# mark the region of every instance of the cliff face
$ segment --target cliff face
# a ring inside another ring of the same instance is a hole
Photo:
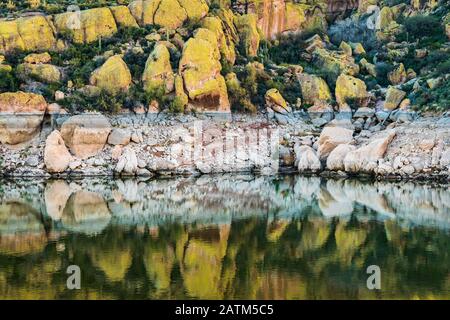
[[[324,28],[323,23],[317,24],[320,19],[322,23],[326,20],[332,21],[344,16],[353,10],[358,8],[359,0],[301,0],[297,1],[287,0],[267,0],[257,1],[239,0],[232,6],[234,11],[242,14],[251,13],[257,14],[258,18],[258,26],[265,37],[271,39],[284,32],[291,31],[299,31],[311,29]]]

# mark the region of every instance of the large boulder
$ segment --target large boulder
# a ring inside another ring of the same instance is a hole
[[[37,94],[21,92],[9,92],[0,94],[0,143],[13,145],[28,141],[39,131],[47,106],[47,104],[43,96]]]
[[[182,7],[183,7],[186,12],[187,16],[189,20],[199,21],[200,20],[206,16],[209,10],[209,7],[207,1],[203,0],[177,0],[181,6]]]
[[[109,38],[117,32],[117,25],[110,9],[105,7],[106,8],[97,8],[76,12],[70,12],[54,15],[54,24],[58,33],[67,35],[71,38],[73,42],[81,44],[84,43],[91,43],[100,39],[101,38]]]
[[[402,101],[406,95],[406,92],[403,91],[394,87],[390,86],[387,91],[386,94],[386,99],[384,105],[384,109],[390,111],[395,110],[399,105]]]
[[[137,0],[131,2],[128,7],[131,13],[134,17],[140,26],[153,25],[154,23],[154,17],[156,10],[160,4],[160,0]]]
[[[302,93],[303,102],[310,105],[314,105],[318,102],[326,102],[332,100],[332,96],[329,88],[327,84],[324,79],[320,78],[319,76],[307,74],[306,73],[302,73],[297,76],[299,81]]]
[[[105,116],[97,114],[84,114],[74,116],[65,121],[61,127],[61,134],[66,144],[74,155],[79,158],[84,159],[95,155],[102,150],[108,138],[111,128],[109,121]]]
[[[165,45],[158,43],[160,44],[156,44],[153,50],[150,54],[146,62],[144,71],[142,77],[143,85],[145,90],[148,91],[161,87],[164,87],[166,93],[173,91],[174,87],[174,73],[173,73],[170,61],[170,55],[169,51]]]
[[[273,89],[270,89],[266,92],[265,97],[266,106],[270,108],[274,111],[278,113],[287,113],[290,111],[288,106],[285,100],[281,94],[276,88],[271,88]]]
[[[100,67],[93,72],[90,78],[90,85],[96,86],[110,94],[115,94],[127,91],[132,81],[132,77],[129,69],[126,64],[123,60],[120,55],[116,55],[107,59],[105,63]]]
[[[57,173],[64,172],[68,168],[70,163],[73,159],[67,148],[61,135],[59,131],[55,130],[47,137],[44,152],[44,162],[48,172],[53,173]]]
[[[344,159],[345,171],[350,172],[373,172],[374,169],[377,168],[377,162],[383,158],[386,151],[390,143],[394,138],[396,134],[394,131],[390,131],[385,137],[373,140],[368,144],[348,153]]]
[[[349,144],[353,139],[353,130],[348,129],[341,127],[337,127],[327,126],[322,131],[318,141],[318,155],[321,160],[325,160],[329,155],[338,145],[343,144]]]
[[[131,13],[128,7],[124,6],[112,6],[114,7],[110,7],[110,9],[114,17],[116,23],[118,27],[126,28],[127,27],[139,27],[135,19]]]
[[[230,106],[224,77],[220,74],[221,66],[216,54],[217,50],[212,43],[205,39],[195,37],[190,39],[185,43],[179,65],[179,73],[183,76],[184,87],[188,95],[191,107],[200,111],[213,111],[230,112]],[[212,36],[216,36],[211,32]]]
[[[134,150],[128,147],[126,147],[123,152],[119,159],[115,169],[116,172],[128,175],[132,175],[136,173],[138,169],[138,162],[136,154]]]
[[[356,103],[358,107],[366,106],[369,98],[366,85],[363,81],[359,79],[345,74],[341,74],[338,78],[336,82],[335,94],[337,102],[341,111],[350,111],[350,107],[349,103]]]
[[[235,46],[232,37],[228,36],[230,35],[226,33],[225,34],[222,22],[219,17],[205,17],[202,21],[202,26],[207,29],[215,33],[219,45],[219,49],[222,57],[224,57],[230,64],[234,64],[236,59]]]
[[[56,39],[54,35],[52,27],[45,16],[33,16],[31,17],[25,17],[9,21],[0,21],[0,53],[12,52],[17,50],[22,51],[46,51],[52,49],[56,46]]]
[[[403,64],[404,63],[400,63],[390,72],[387,74],[389,80],[392,85],[399,85],[405,83],[407,79],[407,73]]]
[[[301,172],[316,172],[320,170],[321,170],[321,163],[315,152],[311,147],[304,145],[295,149],[296,162],[298,163],[298,171]]]
[[[242,53],[248,57],[255,57],[257,54],[259,48],[260,38],[257,28],[257,16],[254,14],[244,14],[246,15],[236,16],[235,19],[235,24],[239,34],[240,38],[240,45],[242,49]]]
[[[317,48],[313,53],[313,63],[328,75],[330,81],[334,82],[342,73],[347,75],[354,76],[358,74],[360,70],[358,64],[356,64],[354,58],[350,56],[343,52],[335,51],[330,51],[326,49],[322,48]]]
[[[349,153],[355,150],[356,148],[355,146],[348,144],[341,144],[334,148],[331,152],[328,157],[326,161],[326,166],[328,170],[339,171],[345,171],[344,160],[348,153]]]
[[[33,81],[38,80],[38,81],[51,84],[52,83],[59,83],[62,79],[62,73],[58,67],[50,64],[41,63],[39,64],[24,63],[18,65],[16,69],[16,73],[19,78],[24,81]]]
[[[155,13],[154,18],[154,23],[161,26],[171,29],[175,29],[182,26],[184,22],[188,18],[187,14],[186,9],[181,6],[179,0],[161,0]]]

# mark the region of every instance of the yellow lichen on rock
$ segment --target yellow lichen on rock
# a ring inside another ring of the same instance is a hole
[[[112,6],[114,7],[110,7],[110,9],[113,15],[115,20],[118,27],[139,27],[135,19],[131,13],[128,7],[124,6]]]
[[[209,6],[205,0],[178,0],[179,3],[185,10],[188,18],[192,20],[199,20],[206,16],[209,10]]]
[[[368,98],[368,94],[366,84],[361,80],[351,76],[343,74],[341,74],[338,78],[336,82],[335,97],[341,111],[350,111],[350,107],[349,104],[350,100],[356,100],[359,104],[363,105]]]
[[[225,80],[220,73],[221,66],[214,53],[215,51],[211,43],[203,39],[191,38],[185,44],[179,66],[179,71],[183,78],[185,88],[189,97],[192,108],[203,111],[216,111],[229,112],[230,108]]]
[[[180,104],[184,107],[185,106],[188,104],[188,97],[184,90],[184,86],[183,79],[181,75],[177,75],[176,74],[174,84],[175,82],[175,95],[179,100]]]
[[[28,51],[46,51],[54,48],[56,44],[56,39],[53,33],[53,30],[48,21],[44,16],[34,16],[32,17],[26,17],[17,19],[17,25],[18,31],[23,41],[24,45],[24,49]]]
[[[0,21],[0,52],[4,54],[5,53],[10,52],[16,50],[25,50],[25,45],[19,33],[17,23],[16,21]]]
[[[286,2],[285,15],[285,19],[283,31],[294,31],[300,29],[303,23],[306,22],[305,9],[304,5],[295,3],[288,2],[287,4]]]
[[[128,7],[131,13],[136,20],[139,25],[142,26],[150,25],[154,24],[154,17],[156,10],[160,4],[161,0],[137,0],[131,2]]]
[[[90,43],[96,41],[101,38],[108,38],[117,32],[117,26],[113,14],[109,8],[96,8],[87,10],[79,12],[69,12],[55,15],[54,22],[56,29],[59,34],[66,34],[76,43]]]
[[[155,13],[154,18],[154,24],[171,29],[175,29],[182,26],[187,19],[187,15],[186,11],[180,4],[177,0],[161,0],[161,1]]]
[[[324,79],[320,78],[319,76],[303,73],[298,75],[298,79],[301,87],[303,101],[307,104],[313,105],[319,102],[330,101],[332,98],[330,90],[327,84]]]
[[[150,54],[146,62],[145,68],[142,77],[143,85],[145,90],[149,91],[163,87],[165,88],[165,92],[169,93],[173,91],[174,85],[174,76],[171,65],[170,60],[170,55],[169,51],[165,45],[158,43]]]
[[[214,32],[211,31],[205,28],[199,28],[195,30],[194,35],[195,38],[204,40],[210,43],[212,48],[213,48],[214,54],[214,59],[219,60],[220,60],[221,55],[220,54],[218,42],[217,37]]]
[[[105,91],[111,94],[118,94],[116,93],[127,91],[131,83],[132,79],[130,71],[126,64],[122,59],[120,55],[116,55],[111,57],[100,67],[93,72],[90,78],[90,84],[96,86]]]
[[[234,64],[236,57],[235,50],[235,46],[232,38],[225,33],[223,28],[222,21],[217,17],[205,17],[202,21],[202,26],[207,29],[215,33],[219,45],[219,49],[221,54],[230,64]]]
[[[275,112],[282,113],[286,112],[288,110],[288,106],[285,100],[281,94],[276,88],[271,88],[273,89],[269,89],[265,94],[265,97],[266,105],[274,110]]]
[[[13,145],[28,141],[39,129],[43,119],[47,104],[43,96],[37,94],[21,92],[8,92],[0,94],[0,143],[4,143]]]
[[[19,78],[25,81],[29,80],[33,80],[35,79],[42,82],[49,83],[57,83],[61,81],[62,75],[58,67],[50,64],[36,64],[24,63],[17,66],[16,72]]]
[[[257,16],[254,14],[244,14],[246,15],[236,16],[235,19],[235,24],[240,36],[240,39],[243,52],[246,56],[251,57],[256,56],[259,48],[260,38],[257,28]]]

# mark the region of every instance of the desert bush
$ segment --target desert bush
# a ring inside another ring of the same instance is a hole
[[[400,40],[408,40],[412,41],[415,40],[419,40],[424,41],[424,38],[442,39],[444,36],[444,31],[439,19],[437,17],[430,15],[415,15],[417,16],[408,17],[401,21],[400,21],[404,26],[406,34],[408,39],[397,39]],[[399,37],[405,38],[405,34],[404,34]]]

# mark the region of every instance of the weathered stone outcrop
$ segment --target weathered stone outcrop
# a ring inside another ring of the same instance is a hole
[[[325,80],[315,75],[311,75],[306,73],[302,73],[297,76],[301,87],[303,101],[307,104],[313,105],[318,102],[322,102],[331,101],[332,97],[330,90]]]
[[[321,170],[321,165],[320,161],[315,152],[311,147],[307,146],[301,146],[295,149],[296,160],[298,163],[298,171],[301,172],[316,172],[320,170]]]
[[[21,92],[8,93],[0,93],[0,143],[13,145],[28,141],[39,131],[43,119],[47,104],[43,96],[37,94]]]
[[[153,90],[164,86],[166,93],[172,92],[174,88],[174,76],[171,65],[170,60],[170,55],[169,51],[165,45],[161,44],[156,44],[153,50],[150,54],[146,62],[145,68],[142,77],[144,88],[147,91]]]
[[[313,53],[313,62],[316,66],[320,68],[330,76],[330,81],[336,81],[339,75],[344,74],[354,76],[358,74],[360,70],[358,64],[356,64],[353,57],[349,56],[343,52],[335,51],[330,51],[326,49],[321,48],[317,48]]]
[[[386,99],[384,105],[384,109],[390,111],[395,110],[399,105],[402,101],[406,95],[406,92],[403,91],[394,87],[390,86],[387,91],[386,94]]]
[[[106,142],[111,129],[108,119],[105,116],[97,114],[85,114],[74,116],[65,121],[61,127],[61,135],[72,153],[77,157],[84,159],[97,154],[98,152],[102,150]]]
[[[326,166],[328,170],[339,171],[345,171],[344,160],[348,153],[349,153],[355,150],[356,148],[355,146],[348,144],[339,144],[337,147],[332,150],[328,157],[326,162]]]
[[[285,100],[282,96],[280,92],[275,88],[271,88],[273,89],[270,89],[266,92],[265,97],[266,106],[270,108],[274,111],[278,113],[287,113],[290,111],[287,104]]]
[[[45,145],[44,154],[44,161],[47,171],[51,173],[57,173],[64,172],[68,168],[70,163],[73,159],[67,148],[61,135],[59,131],[55,130],[47,137]]]
[[[59,68],[46,62],[50,62],[51,58],[47,52],[42,54],[32,54],[28,56],[24,59],[25,63],[18,65],[16,71],[17,76],[24,81],[32,81],[36,80],[47,83],[59,83],[62,79],[62,74]]]
[[[318,155],[321,160],[325,160],[336,147],[341,144],[349,144],[353,139],[353,130],[348,129],[340,127],[335,127],[327,126],[322,131],[318,141]]]
[[[220,73],[221,65],[217,57],[217,46],[215,49],[212,43],[202,38],[192,37],[185,43],[179,65],[179,73],[183,76],[184,87],[189,97],[189,101],[192,108],[196,110],[229,112],[230,108],[225,80]],[[211,31],[210,33],[214,38],[215,36]]]
[[[224,31],[223,24],[220,18],[216,17],[205,17],[202,21],[202,26],[207,29],[215,33],[219,45],[219,49],[222,57],[224,57],[230,64],[234,64],[236,58],[234,41],[230,35]]]
[[[203,0],[137,0],[130,3],[129,6],[130,11],[140,26],[156,24],[165,27],[173,29],[180,27],[183,23],[189,19],[194,20],[199,20],[204,17],[205,17],[209,10],[207,2]]]
[[[257,16],[254,14],[248,14],[244,15],[235,17],[235,24],[239,34],[240,38],[240,44],[242,53],[249,57],[253,57],[256,56],[259,48],[260,38],[257,28]]]
[[[350,107],[349,102],[355,102],[358,106],[366,106],[369,96],[367,90],[366,84],[361,80],[354,77],[347,75],[343,74],[338,77],[336,83],[336,87],[335,92],[336,100],[338,104],[341,111],[349,111]]]
[[[95,8],[93,9],[85,10],[78,12],[70,12],[54,15],[54,24],[58,33],[68,36],[73,42],[81,44],[82,43],[90,43],[96,41],[101,38],[106,38],[111,36],[117,32],[117,25],[113,15],[109,8]]]
[[[136,173],[138,169],[138,162],[136,154],[134,150],[128,147],[126,147],[123,152],[119,159],[115,169],[115,172],[130,175],[132,175]]]
[[[130,71],[126,64],[123,60],[120,55],[116,55],[107,59],[105,63],[100,67],[93,72],[90,78],[90,84],[99,88],[111,94],[115,94],[127,91],[131,83],[132,79]]]
[[[135,19],[131,13],[128,7],[124,6],[112,6],[114,7],[110,7],[110,9],[114,17],[116,23],[118,27],[138,27],[138,25]]]
[[[56,39],[53,33],[53,30],[48,20],[43,16],[34,16],[32,17],[25,17],[10,21],[0,21],[0,53],[5,53],[17,50],[34,51],[47,51],[56,47]]]
[[[377,164],[378,160],[382,159],[390,143],[394,138],[396,133],[393,131],[387,133],[385,137],[374,140],[368,144],[348,153],[344,160],[344,164],[346,172],[373,172],[377,168]]]

